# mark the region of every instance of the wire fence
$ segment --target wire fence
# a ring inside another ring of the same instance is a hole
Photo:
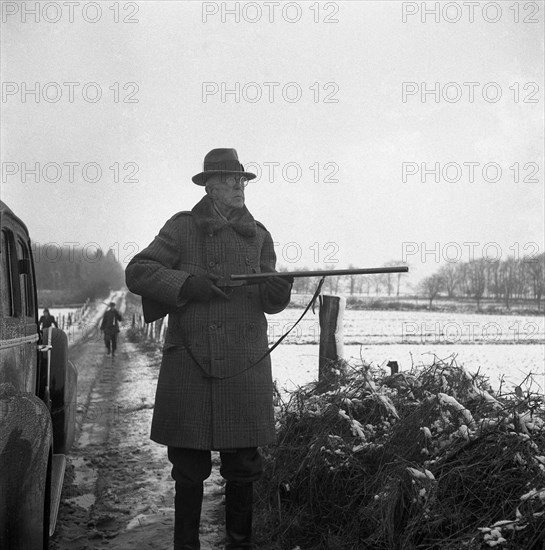
[[[168,326],[168,317],[165,317],[151,323],[145,323],[143,315],[138,313],[132,313],[131,328],[133,332],[138,332],[145,340],[163,344]]]
[[[91,302],[88,297],[85,302],[82,306],[78,308],[73,311],[70,311],[66,314],[59,314],[57,318],[58,329],[59,328],[66,332],[74,325],[80,323],[87,314],[90,308]]]

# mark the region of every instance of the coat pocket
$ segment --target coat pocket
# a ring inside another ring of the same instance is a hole
[[[186,348],[185,344],[176,342],[168,342],[164,344],[162,349],[163,353],[178,350],[186,350]]]

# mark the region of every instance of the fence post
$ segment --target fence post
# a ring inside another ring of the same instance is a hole
[[[319,366],[319,371],[318,380],[327,386],[331,386],[335,382],[338,377],[334,370],[335,363],[339,360],[343,358],[343,318],[346,302],[346,298],[337,296],[323,295],[320,299],[319,319],[320,327]]]
[[[162,326],[164,318],[161,318],[156,321],[156,328],[154,337],[154,341],[156,342],[160,341],[160,336],[162,328]]]
[[[161,325],[160,342],[162,342],[163,343],[165,339],[165,335],[168,327],[168,322],[166,316],[163,320],[162,327]]]

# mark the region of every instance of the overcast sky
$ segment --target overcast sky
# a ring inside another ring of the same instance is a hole
[[[235,147],[243,164],[261,176],[247,187],[247,208],[273,233],[280,265],[318,270],[325,262],[362,267],[408,260],[414,281],[437,268],[437,260],[477,257],[533,256],[544,249],[544,66],[544,2],[399,2],[395,1],[307,2],[79,2],[31,2],[2,2],[1,47],[2,113],[2,199],[26,222],[35,242],[113,247],[122,262],[151,241],[168,218],[178,211],[191,209],[204,192],[190,178],[202,169],[203,156],[214,147]]]

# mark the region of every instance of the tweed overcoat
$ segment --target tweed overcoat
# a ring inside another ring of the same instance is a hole
[[[267,324],[264,313],[278,313],[289,304],[289,295],[283,303],[273,304],[260,284],[233,288],[228,301],[215,296],[209,303],[180,299],[180,289],[188,276],[212,274],[226,278],[231,274],[275,271],[276,258],[270,233],[243,207],[235,218],[227,221],[216,212],[211,197],[205,196],[192,210],[174,215],[163,227],[150,245],[133,257],[126,270],[127,287],[136,294],[177,309],[170,313],[156,395],[150,439],[165,445],[189,448],[217,450],[262,446],[271,443],[275,436],[271,364],[269,355],[248,370],[268,349]],[[186,349],[186,344],[190,348],[197,365]]]

